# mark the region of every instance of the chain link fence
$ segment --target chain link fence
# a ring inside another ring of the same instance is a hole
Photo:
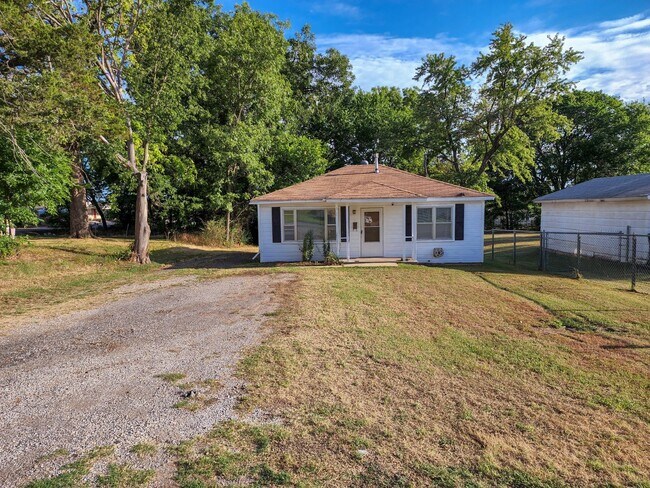
[[[485,262],[490,262],[514,265],[521,268],[536,270],[539,268],[540,244],[540,232],[523,230],[510,230],[494,229],[487,232],[485,236]]]
[[[589,233],[543,232],[540,237],[541,252],[540,257],[540,270],[579,278],[595,279],[613,282],[627,282],[631,290],[650,291],[650,235],[641,235],[622,233]]]
[[[495,229],[486,233],[485,244],[485,262],[490,262],[513,265],[521,269],[540,270],[555,274],[576,278],[599,280],[638,291],[650,293],[650,235],[642,235],[627,233],[542,232]]]

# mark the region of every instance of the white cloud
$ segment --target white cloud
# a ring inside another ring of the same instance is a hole
[[[571,29],[558,32],[566,38],[565,45],[583,52],[584,59],[572,68],[568,76],[575,80],[580,88],[603,91],[610,94],[618,95],[625,99],[650,99],[650,15],[639,14],[634,16]],[[461,63],[471,63],[479,51],[487,49],[484,45],[472,45],[441,35],[431,38],[410,38],[360,34],[343,34],[318,37],[319,44],[321,48],[335,47],[350,57],[358,85],[365,89],[380,85],[391,85],[403,87],[416,85],[412,79],[422,57],[428,53],[444,52],[455,55]],[[552,29],[541,29],[527,34],[530,41],[542,45],[548,42],[547,36],[557,33]]]
[[[343,17],[360,18],[361,16],[361,10],[356,6],[345,2],[337,1],[329,1],[325,2],[318,2],[312,6],[311,11],[321,14]]]
[[[644,18],[643,14],[636,14],[636,15],[628,17],[618,19],[610,21],[605,21],[598,24],[605,29],[621,27],[642,19]]]
[[[582,89],[601,90],[607,93],[618,95],[625,99],[650,99],[650,18],[642,14],[570,30],[561,34],[566,36],[566,45],[583,52],[584,59],[573,68],[569,75]],[[537,43],[544,42],[553,31],[531,33],[528,38]]]
[[[444,52],[455,55],[461,63],[470,63],[478,53],[478,49],[463,43],[458,40],[441,35],[434,38],[404,38],[365,34],[338,34],[340,35],[321,36],[317,37],[319,46],[323,49],[333,47],[338,49],[349,57],[352,63],[357,85],[365,89],[381,85],[404,87],[412,86],[416,84],[413,78],[416,69],[420,64],[422,59],[426,54]]]

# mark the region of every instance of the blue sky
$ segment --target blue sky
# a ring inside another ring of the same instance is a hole
[[[519,32],[526,34],[536,44],[544,43],[548,35],[559,33],[567,37],[567,45],[584,52],[584,59],[569,74],[583,88],[600,90],[629,99],[650,99],[650,1],[624,0],[525,0],[508,2],[492,0],[386,0],[382,1],[338,0],[284,0],[250,0],[249,4],[256,9],[277,14],[281,19],[291,21],[292,29],[298,29],[304,24],[310,24],[316,35],[319,48],[335,47],[351,58],[356,78],[356,84],[365,89],[379,85],[411,86],[415,84],[412,78],[419,61],[428,52],[442,52],[455,55],[461,62],[470,63],[481,50],[485,50],[491,33],[502,23],[511,22]],[[230,10],[235,2],[224,1],[224,8]]]

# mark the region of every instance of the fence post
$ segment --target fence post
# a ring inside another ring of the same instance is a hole
[[[630,257],[630,238],[631,228],[628,224],[626,231],[626,262],[629,263]]]
[[[548,231],[544,231],[544,241],[543,262],[543,271],[547,272],[548,270],[548,243],[549,235]]]
[[[544,237],[544,231],[540,231],[539,252],[539,257],[538,270],[543,270],[543,257]]]
[[[619,263],[622,262],[622,244],[623,232],[621,231],[619,231],[618,250],[618,261]]]
[[[492,232],[491,253],[492,261],[494,261],[495,257],[495,230],[493,227]]]
[[[517,260],[517,232],[515,229],[513,232],[513,264],[515,264],[516,266]]]
[[[578,231],[577,236],[577,264],[576,268],[578,272],[580,271],[581,257],[581,235]]]
[[[632,268],[631,287],[631,291],[635,291],[636,287],[637,273],[637,261],[636,263],[637,246],[636,235],[632,235]],[[629,234],[628,237],[629,240]]]

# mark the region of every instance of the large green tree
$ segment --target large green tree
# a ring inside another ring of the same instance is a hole
[[[571,49],[564,49],[564,39],[555,35],[546,46],[537,46],[527,41],[526,36],[516,34],[509,23],[494,32],[488,51],[479,55],[477,59],[470,67],[459,65],[454,57],[442,54],[426,56],[414,77],[422,83],[419,114],[422,141],[435,163],[432,168],[436,175],[465,185],[487,187],[486,171],[502,172],[510,171],[519,179],[530,179],[534,165],[535,143],[539,139],[552,137],[563,118],[553,110],[552,104],[556,97],[570,89],[571,83],[563,77],[568,69],[580,59],[580,54]]]
[[[414,169],[420,159],[420,148],[417,142],[417,133],[413,110],[417,95],[414,89],[401,90],[394,87],[377,87],[367,91],[357,91],[350,105],[352,112],[352,131],[355,143],[354,148],[356,162],[363,160],[372,162],[373,153],[378,153],[381,163],[406,169]]]
[[[161,165],[165,158],[166,145],[181,122],[188,116],[187,99],[198,71],[197,67],[207,40],[207,28],[210,11],[189,0],[146,0],[133,2],[128,0],[85,0],[86,15],[91,19],[91,26],[96,35],[99,47],[96,61],[99,72],[100,85],[105,95],[119,106],[126,134],[125,152],[116,154],[117,161],[136,179],[135,212],[135,237],[131,260],[140,263],[150,262],[148,249],[150,234],[149,215],[149,171],[163,172]]]
[[[569,123],[560,125],[557,129],[561,137],[538,141],[536,154],[537,169],[536,173],[540,187],[540,192],[545,193],[562,189],[571,184],[579,183],[593,178],[645,172],[650,172],[650,105],[642,102],[624,102],[618,98],[600,92],[577,90],[560,97],[554,104],[554,110],[567,119]]]
[[[3,224],[10,225],[17,223],[26,224],[34,224],[39,222],[35,212],[37,207],[55,208],[65,202],[69,196],[71,182],[69,160],[66,154],[55,146],[51,147],[40,131],[30,131],[25,128],[8,127],[3,124],[0,128],[0,217],[4,220]]]
[[[235,7],[234,13],[215,16],[209,44],[209,54],[202,66],[205,78],[195,119],[185,128],[189,138],[188,153],[195,162],[199,171],[195,189],[205,197],[204,214],[211,218],[222,211],[226,216],[226,232],[229,239],[233,211],[246,209],[248,200],[258,192],[268,190],[273,184],[273,175],[268,169],[267,158],[276,133],[286,127],[285,110],[290,97],[290,87],[283,74],[287,44],[284,34],[284,25],[274,16],[253,11],[246,3]]]
[[[337,50],[329,47],[325,52],[318,52],[315,37],[309,26],[305,26],[288,41],[287,62],[284,68],[284,74],[292,89],[292,101],[290,119],[295,125],[299,134],[318,139],[326,144],[328,157],[333,166],[359,162],[357,155],[357,144],[354,133],[354,113],[352,105],[356,94],[353,88],[354,77],[349,59]]]
[[[82,161],[86,144],[103,133],[108,133],[111,121],[111,107],[102,98],[96,79],[94,66],[95,42],[86,18],[72,23],[76,10],[65,2],[13,0],[0,5],[0,50],[3,54],[1,71],[3,82],[4,102],[7,113],[5,126],[14,131],[37,133],[41,144],[47,144],[49,149],[69,158],[71,180],[69,201],[70,219],[70,236],[85,237],[89,235],[86,207],[85,180]],[[23,148],[24,157],[28,157],[29,150]],[[17,143],[21,138],[12,138]]]

